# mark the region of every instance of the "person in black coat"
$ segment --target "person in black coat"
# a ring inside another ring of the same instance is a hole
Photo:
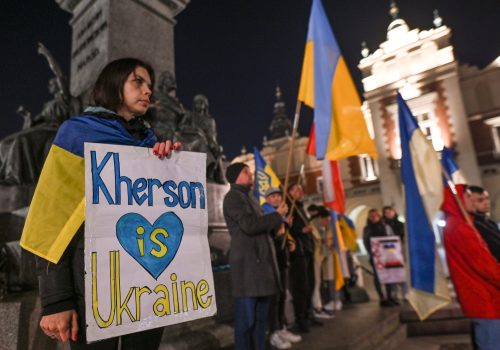
[[[224,198],[223,207],[224,215],[231,238],[231,246],[229,256],[231,271],[232,293],[235,299],[235,350],[265,349],[265,335],[267,327],[268,311],[271,298],[279,291],[280,281],[275,249],[271,233],[281,225],[283,216],[287,214],[288,206],[283,203],[277,208],[275,213],[264,215],[261,208],[252,195],[250,190],[253,183],[253,176],[248,166],[242,163],[233,163],[226,169],[226,178],[231,185],[231,189]]]
[[[304,192],[302,186],[298,184],[294,184],[288,187],[289,197],[295,200],[294,207],[291,211],[293,219],[293,223],[290,229],[290,233],[296,242],[296,248],[294,252],[290,254],[290,290],[292,295],[296,322],[296,327],[300,332],[305,333],[309,332],[309,325],[321,325],[321,323],[312,317],[312,295],[315,283],[314,276],[314,242],[312,236],[312,230],[309,225],[309,221],[305,212],[302,200],[304,196]]]
[[[480,186],[467,186],[467,192],[470,197],[474,207],[473,217],[474,221],[474,226],[486,243],[492,255],[500,262],[500,231],[497,224],[487,216],[490,210],[490,202],[489,193]]]
[[[397,301],[393,300],[391,294],[392,290],[391,285],[385,285],[386,294],[383,293],[380,281],[374,264],[373,253],[371,247],[371,238],[378,237],[390,236],[394,234],[390,226],[384,223],[381,217],[380,212],[376,209],[370,209],[368,214],[367,223],[363,231],[363,242],[370,258],[370,263],[373,270],[374,282],[377,293],[379,296],[381,306],[389,306],[398,305]]]

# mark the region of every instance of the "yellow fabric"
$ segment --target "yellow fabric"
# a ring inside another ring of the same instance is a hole
[[[341,218],[339,221],[339,225],[345,245],[351,252],[355,252],[357,249],[357,242],[356,240],[357,236],[355,230],[349,226],[345,219]]]
[[[301,77],[298,96],[298,100],[303,102],[303,103],[311,108],[314,108],[314,57],[313,42],[309,40],[306,44],[303,63],[302,68]]]
[[[23,248],[53,263],[57,263],[73,237],[84,221],[85,217],[84,177],[84,159],[53,144],[43,167],[30,207],[23,231],[20,243]]]
[[[361,108],[361,102],[343,57],[340,56],[332,83],[332,100],[333,118],[328,147],[325,155],[325,159],[334,160],[339,160],[350,156],[362,154],[367,154],[376,159],[378,158],[378,154],[374,142],[369,135]]]
[[[338,255],[336,250],[332,252],[334,260],[333,258],[335,277],[335,288],[337,291],[341,289],[343,287],[344,283],[344,277],[342,271],[340,260],[339,256]]]
[[[263,181],[259,181],[259,192],[261,193],[265,193],[270,187],[279,188],[281,187],[281,183],[279,179],[271,167],[267,164],[264,170],[265,174],[269,176],[270,180],[269,182],[267,178],[263,179]],[[259,202],[261,205],[266,201],[265,197],[261,195],[259,198]]]
[[[434,294],[415,289],[410,287],[409,292],[408,300],[420,319],[422,321],[429,317],[434,312],[450,304],[452,301],[447,283],[446,276],[443,269],[439,255],[436,250],[436,255],[435,264],[436,268],[435,283],[435,289]],[[408,267],[407,270],[407,284],[411,286],[410,272]]]

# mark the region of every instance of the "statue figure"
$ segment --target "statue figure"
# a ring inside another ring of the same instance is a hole
[[[150,110],[151,111],[147,119],[150,121],[156,136],[161,140],[173,140],[179,123],[184,116],[186,112],[176,95],[176,91],[177,87],[175,78],[172,73],[165,71],[160,74],[157,92],[155,92],[155,99],[156,101]]]
[[[224,183],[224,179],[222,165],[224,159],[222,146],[218,145],[217,138],[216,125],[215,121],[210,115],[208,110],[209,106],[207,97],[203,95],[197,95],[193,98],[192,111],[185,114],[183,119],[179,122],[177,137],[183,144],[183,149],[191,151],[202,152],[207,153],[207,180],[219,183]]]
[[[17,114],[23,118],[23,123],[22,130],[24,130],[28,129],[32,126],[33,122],[31,112],[30,112],[24,108],[26,107],[20,105],[16,111]]]
[[[53,95],[53,99],[44,104],[41,112],[35,116],[23,106],[19,106],[16,112],[24,119],[22,130],[16,133],[9,135],[0,141],[0,185],[34,185],[37,181],[47,155],[60,124],[72,115],[77,114],[80,110],[80,101],[69,94],[69,84],[58,63],[50,52],[43,44],[38,43],[38,53],[46,58],[50,68],[55,76],[50,79],[48,84],[49,92]]]

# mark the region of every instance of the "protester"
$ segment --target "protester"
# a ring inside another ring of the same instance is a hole
[[[317,216],[312,222],[313,234],[315,246],[314,249],[314,271],[315,283],[312,298],[312,303],[314,310],[314,316],[318,318],[329,319],[335,317],[327,311],[334,311],[334,306],[328,310],[323,307],[321,295],[321,288],[324,282],[328,296],[327,301],[332,307],[335,303],[336,299],[336,294],[334,280],[334,250],[332,225],[330,213],[326,208],[322,206],[318,208]]]
[[[390,226],[394,234],[400,238],[402,250],[403,255],[405,255],[404,243],[405,235],[404,229],[405,231],[404,225],[399,219],[397,213],[392,206],[385,206],[383,209],[383,219],[384,223]],[[394,283],[394,287],[399,286],[401,289],[403,298],[401,299],[408,300],[408,290],[406,282],[399,283],[395,284]],[[390,297],[395,298],[395,294]],[[396,292],[395,287],[393,292]]]
[[[474,338],[475,346],[480,350],[489,350],[498,349],[500,342],[500,265],[493,255],[480,233],[472,226],[468,224],[464,215],[468,215],[472,220],[472,214],[476,209],[474,199],[474,192],[458,187],[458,200],[462,200],[465,209],[469,214],[462,212],[457,202],[449,190],[445,190],[445,198],[442,208],[446,215],[446,225],[444,231],[444,242],[450,275],[456,290],[458,300],[465,316],[471,318],[474,332]]]
[[[488,216],[490,209],[490,202],[489,193],[479,186],[467,186],[467,193],[473,205],[473,211],[474,225],[487,245],[491,253],[499,263],[500,261],[500,231],[498,225],[492,220]]]
[[[256,201],[250,191],[253,183],[253,176],[248,166],[242,163],[233,163],[226,169],[226,179],[232,185],[223,202],[223,212],[231,238],[230,258],[232,291],[235,301],[235,350],[265,349],[268,314],[269,305],[272,298],[280,290],[280,280],[275,249],[271,233],[279,228],[288,210],[287,204],[282,203],[276,208],[276,212],[264,215],[260,206]]]
[[[67,120],[60,126],[44,166],[30,209],[21,241],[24,248],[36,254],[37,269],[42,310],[40,325],[44,333],[50,337],[65,342],[70,339],[71,349],[118,349],[119,338],[113,338],[87,344],[86,339],[84,276],[84,224],[72,215],[69,208],[60,206],[60,210],[48,211],[46,206],[51,203],[66,203],[66,197],[79,195],[84,198],[83,188],[79,194],[75,186],[65,192],[64,185],[78,183],[79,179],[84,178],[83,169],[75,171],[77,167],[68,165],[73,164],[83,157],[84,142],[93,142],[148,147],[152,147],[160,159],[169,155],[173,149],[179,149],[180,144],[169,141],[158,143],[152,131],[142,118],[150,106],[150,100],[154,83],[154,71],[148,63],[132,58],[124,58],[109,63],[102,71],[98,77],[91,95],[95,105],[86,109],[83,114]],[[121,337],[121,349],[158,349],[161,339],[163,328],[159,328],[127,335]],[[47,180],[55,166],[62,175],[64,183],[55,191],[47,188]],[[40,252],[41,246],[49,246],[49,252],[61,249],[62,257],[55,259],[58,263],[51,263],[48,256]],[[41,212],[44,217],[44,221],[62,223],[61,226],[42,227],[34,218],[39,217]],[[69,243],[62,246],[61,235],[64,230]],[[51,242],[47,241],[53,237],[58,238]]]
[[[285,304],[288,285],[289,251],[295,251],[295,243],[287,233],[289,227],[292,220],[292,217],[283,217],[283,221],[279,228],[274,233],[274,240],[277,259],[280,275],[281,285],[281,289],[274,297],[271,302],[269,316],[270,344],[278,349],[289,349],[292,343],[299,342],[302,338],[298,335],[292,333],[287,329],[285,319]],[[276,212],[276,210],[282,202],[282,193],[280,189],[271,187],[266,191],[265,198],[266,202],[261,205],[265,214]]]
[[[309,325],[318,326],[322,324],[311,316],[312,310],[312,292],[314,288],[314,262],[313,258],[314,250],[314,245],[311,233],[313,233],[303,208],[303,201],[304,194],[302,186],[298,184],[293,184],[286,190],[293,202],[289,202],[291,213],[293,217],[293,224],[289,231],[296,242],[296,249],[290,256],[290,288],[293,299],[296,327],[299,331],[305,333],[309,332]]]
[[[371,247],[371,238],[378,237],[390,236],[394,234],[390,226],[384,223],[378,210],[376,209],[371,209],[368,214],[367,223],[363,231],[363,241],[370,258],[370,263],[374,273],[374,282],[376,290],[380,300],[380,305],[384,307],[398,305],[400,304],[391,297],[391,285],[385,285],[386,295],[384,295],[380,281],[374,264],[373,253]]]

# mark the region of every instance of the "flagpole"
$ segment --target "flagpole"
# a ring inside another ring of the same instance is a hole
[[[286,192],[288,189],[291,167],[293,152],[293,148],[294,142],[298,129],[298,125],[299,123],[301,106],[302,102],[299,100],[297,100],[293,126],[291,138],[289,144],[289,151],[288,155],[286,172],[283,193],[283,201],[285,201],[286,196]]]
[[[292,217],[296,206],[296,198],[291,198],[287,192],[285,188],[284,190],[284,194],[285,194],[284,198],[285,202],[287,197],[291,202],[291,207],[288,215],[292,215]],[[302,163],[296,185],[301,185],[303,179],[304,173],[304,163]],[[298,209],[297,212],[306,225],[308,221],[302,214]],[[286,243],[286,236],[281,246],[281,250],[285,249]]]
[[[457,193],[456,187],[453,181],[447,171],[441,163],[441,169],[443,174],[446,179],[448,187],[449,187],[458,206],[467,223],[472,226],[472,223],[468,214],[462,202],[458,196],[458,191]]]

